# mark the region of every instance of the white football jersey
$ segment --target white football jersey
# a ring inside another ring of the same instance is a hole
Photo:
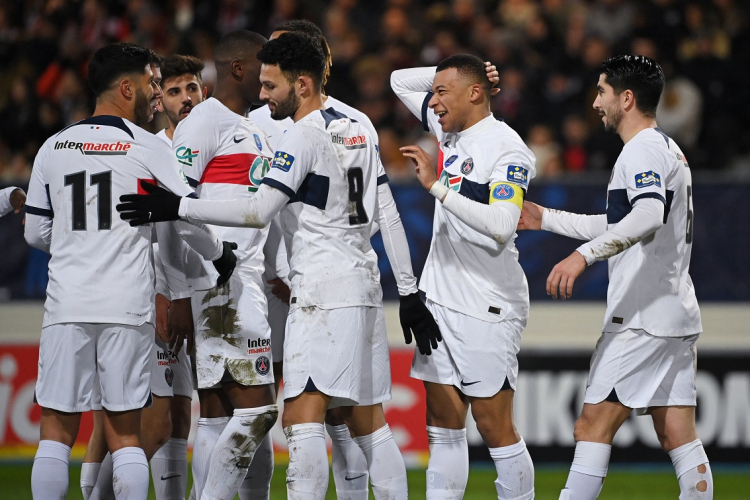
[[[634,203],[640,198],[656,198],[665,203],[664,225],[652,234],[623,252],[609,259],[609,279],[607,308],[602,332],[619,332],[628,329],[642,329],[655,336],[685,336],[702,332],[700,314],[693,285],[688,272],[693,236],[693,210],[691,173],[686,159],[679,147],[658,128],[649,128],[640,132],[625,145],[614,167],[608,189],[606,214],[609,228],[621,221],[631,210]]]
[[[290,276],[295,303],[304,306],[313,305],[323,308],[382,305],[382,294],[376,255],[370,244],[370,234],[377,203],[377,175],[378,155],[369,132],[359,123],[332,109],[311,112],[285,132],[274,157],[271,170],[262,182],[280,190],[291,198],[280,214],[291,270]]]
[[[139,326],[147,322],[153,323],[154,273],[152,262],[152,229],[150,225],[132,227],[120,218],[115,208],[121,195],[142,192],[139,179],[155,180],[180,196],[195,195],[185,181],[171,151],[160,139],[125,119],[112,116],[95,116],[71,125],[47,140],[38,153],[34,163],[26,209],[28,213],[52,218],[51,253],[44,326],[59,323],[113,323]]]
[[[173,151],[189,182],[195,188],[199,198],[210,200],[228,200],[252,197],[269,169],[273,151],[264,132],[249,119],[234,113],[215,98],[210,98],[195,107],[188,116],[178,124],[173,139]],[[236,228],[209,226],[221,240],[237,243],[238,247],[235,251],[238,261],[235,271],[245,284],[253,283],[263,289],[262,275],[264,270],[263,247],[268,233],[268,229]],[[212,288],[218,275],[211,263],[205,263],[204,267],[209,278],[198,283],[194,279],[192,288],[198,290]]]

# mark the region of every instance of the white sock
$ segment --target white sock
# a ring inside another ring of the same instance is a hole
[[[289,451],[289,462],[286,482],[288,500],[324,500],[328,485],[329,476],[328,467],[328,459],[323,424],[313,423],[295,424],[284,429]]]
[[[274,458],[272,438],[269,432],[255,451],[252,462],[240,487],[238,493],[241,500],[268,500],[270,493],[270,483],[273,475],[274,467]]]
[[[450,499],[462,499],[468,479],[469,467],[468,446],[465,429],[450,429],[431,426],[427,426],[427,432],[429,444],[429,459],[427,471],[427,500]]]
[[[124,447],[112,453],[114,495],[117,500],[141,500],[147,498],[150,481],[148,463],[146,456],[142,448],[135,447]]]
[[[215,445],[211,457],[211,462],[201,500],[232,500],[237,492],[250,467],[255,451],[275,423],[278,415],[278,406],[274,404],[255,408],[235,409],[233,415]]]
[[[199,418],[194,442],[192,462],[193,482],[193,490],[195,495],[194,499],[200,499],[207,478],[211,456],[213,450],[216,443],[231,417],[216,417],[212,418]]]
[[[611,451],[611,445],[600,443],[579,441],[576,445],[574,458],[565,487],[560,496],[561,499],[569,498],[577,500],[591,500],[596,499],[601,491],[607,472]]]
[[[517,443],[510,446],[488,449],[495,464],[498,475],[495,484],[499,500],[530,500],[534,498],[534,467],[523,438]]]
[[[332,467],[337,497],[340,500],[367,500],[369,492],[368,486],[369,480],[367,461],[361,449],[351,436],[349,429],[345,424],[334,426],[326,424],[327,431],[332,441]]]
[[[50,440],[43,440],[39,443],[33,464],[31,477],[32,495],[34,499],[40,500],[65,498],[68,492],[69,480],[69,471],[68,467],[71,448],[65,444]]]
[[[80,485],[84,500],[88,500],[95,485],[101,465],[101,463],[95,462],[89,463],[82,463],[80,481]]]
[[[157,500],[184,500],[187,486],[187,439],[170,438],[153,456],[150,462],[151,470],[155,493]]]
[[[402,500],[408,498],[408,490],[405,465],[401,454],[394,440],[388,424],[371,434],[354,438],[362,450],[366,458],[374,495],[376,499]]]
[[[111,454],[108,452],[100,465],[99,473],[97,474],[96,483],[90,495],[89,500],[110,500],[114,498],[113,481],[113,463]]]
[[[679,482],[680,490],[679,500],[707,500],[713,498],[713,482],[711,469],[704,449],[700,440],[696,439],[669,452]]]

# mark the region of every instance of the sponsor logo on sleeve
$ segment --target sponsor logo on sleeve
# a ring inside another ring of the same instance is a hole
[[[273,159],[272,168],[277,168],[285,172],[288,172],[292,166],[294,161],[294,156],[282,151],[277,151]]]
[[[646,172],[640,173],[635,176],[635,181],[637,189],[643,188],[651,186],[662,187],[660,175],[658,173],[651,171]]]
[[[192,167],[193,165],[193,159],[198,156],[199,152],[198,150],[192,150],[190,147],[182,147],[178,148],[175,152],[176,157],[179,163]]]
[[[259,151],[262,151],[263,147],[262,146],[262,142],[258,134],[253,134],[256,146],[258,147]]]
[[[524,167],[513,165],[509,165],[507,172],[507,181],[518,183],[524,185],[528,185],[528,170]]]
[[[255,362],[255,369],[259,375],[264,376],[268,374],[270,370],[271,364],[269,358],[265,356],[259,356]]]
[[[470,174],[474,167],[473,159],[471,158],[466,158],[461,165],[460,170],[463,175],[467,175]]]

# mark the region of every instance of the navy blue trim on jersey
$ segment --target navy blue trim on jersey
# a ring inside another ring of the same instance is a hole
[[[71,127],[79,125],[94,125],[115,127],[124,131],[134,140],[135,140],[133,133],[126,125],[122,118],[109,115],[99,115],[82,120],[65,128],[58,133],[59,134]]]
[[[48,201],[48,204],[50,207],[49,211],[50,209],[51,217],[55,218],[54,217],[54,211],[52,207],[51,197],[50,192],[49,184],[45,184],[45,189]]]
[[[295,194],[293,190],[284,184],[277,180],[268,177],[264,177],[261,182],[261,184],[266,184],[281,191],[285,194],[291,199],[295,197]]]
[[[484,204],[489,204],[490,187],[488,183],[481,184],[471,181],[464,177],[459,192],[462,195],[474,201]]]
[[[660,200],[660,201],[666,205],[666,200],[661,194],[653,192],[646,192],[648,193],[643,193],[636,196],[631,200],[631,206],[633,206],[637,200],[647,198],[652,198]]]
[[[187,198],[195,199],[199,199],[196,193],[191,193],[185,196]]]
[[[190,187],[195,188],[199,185],[199,181],[192,178],[188,176],[186,176],[186,178]]]
[[[325,121],[326,127],[327,129],[332,121],[340,119],[348,119],[348,117],[331,107],[324,110],[319,110]],[[352,122],[356,122],[355,120],[351,120]]]
[[[627,189],[614,189],[608,191],[607,209],[606,211],[608,224],[614,224],[618,223],[631,212],[632,206],[628,199]]]
[[[669,138],[659,127],[655,127],[654,130],[660,134],[664,139],[666,142],[667,146],[669,146]]]
[[[329,191],[330,181],[329,177],[315,174],[309,172],[295,195],[291,197],[288,203],[301,202],[308,205],[313,206],[321,210],[325,210]]]
[[[51,218],[53,217],[53,212],[49,209],[44,209],[36,207],[26,204],[24,207],[26,213],[34,215],[43,216]]]
[[[433,92],[428,92],[422,104],[421,113],[421,119],[424,131],[430,132],[427,117],[427,111],[429,108],[428,104],[434,94]]]
[[[382,174],[384,175],[379,176],[377,180],[377,184],[378,186],[382,184],[390,182],[388,177],[387,174]]]
[[[668,190],[666,192],[666,200],[663,221],[663,223],[666,224],[671,207],[674,196],[674,191]]]

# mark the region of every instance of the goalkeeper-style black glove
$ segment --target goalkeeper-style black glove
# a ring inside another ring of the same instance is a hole
[[[238,248],[237,243],[231,242],[223,241],[223,252],[220,258],[212,262],[219,275],[217,282],[217,287],[226,283],[230,278],[236,266],[237,258],[233,251]]]
[[[399,319],[403,330],[406,344],[412,343],[412,332],[416,341],[419,352],[423,355],[431,355],[431,349],[438,349],[438,342],[443,341],[439,328],[431,314],[417,292],[409,295],[400,297]]]
[[[129,222],[131,226],[145,225],[152,222],[171,221],[179,219],[178,211],[181,197],[165,189],[145,181],[141,179],[141,187],[149,194],[145,195],[133,194],[121,195],[120,202],[116,207],[122,220]]]

